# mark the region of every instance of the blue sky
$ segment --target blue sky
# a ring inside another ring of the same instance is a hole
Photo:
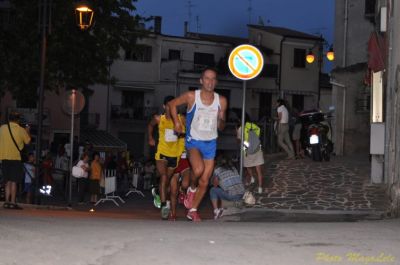
[[[247,33],[246,25],[249,23],[249,14],[248,10],[250,1],[252,6],[251,19],[251,23],[256,25],[260,17],[263,20],[265,25],[280,26],[286,27],[314,34],[321,33],[331,44],[333,37],[334,11],[334,0],[228,0],[191,0],[191,8],[192,18],[190,22],[190,30],[196,32],[198,28],[201,33],[246,37]],[[188,0],[139,0],[135,4],[140,15],[146,16],[159,15],[163,17],[162,28],[164,34],[182,36],[183,32],[183,23],[189,19]],[[195,22],[198,16],[199,23]]]
[[[184,29],[184,21],[189,20],[189,1],[191,4],[191,12],[190,31],[204,33],[230,36],[247,37],[247,24],[249,24],[249,3],[251,3],[251,24],[257,24],[260,18],[266,25],[285,27],[297,30],[304,32],[318,35],[322,34],[329,44],[333,44],[334,12],[335,0],[190,0],[138,0],[135,4],[138,14],[146,17],[151,16],[162,16],[162,33],[167,35],[182,36]],[[325,62],[324,70],[328,72],[332,65],[330,62]]]

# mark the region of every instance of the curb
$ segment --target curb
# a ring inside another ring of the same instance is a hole
[[[378,220],[381,220],[385,218],[385,211],[361,210],[354,211],[342,210],[300,210],[278,209],[252,208],[244,208],[228,207],[223,213],[221,220],[224,221],[269,221],[296,222],[300,222],[304,221],[309,222],[318,222],[322,221],[325,222],[330,221],[334,222],[343,221]]]
[[[18,203],[18,205],[22,207],[24,209],[30,209],[47,210],[73,210],[73,208],[68,206],[58,206],[48,205],[44,205],[28,204]],[[1,207],[3,207],[2,205]]]

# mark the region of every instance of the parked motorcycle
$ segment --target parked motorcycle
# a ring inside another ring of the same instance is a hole
[[[331,140],[331,126],[328,119],[327,120],[327,115],[319,111],[313,110],[308,111],[304,111],[300,113],[299,117],[302,123],[302,132],[301,139],[303,148],[306,154],[311,157],[315,161],[329,161],[333,150],[333,144]]]

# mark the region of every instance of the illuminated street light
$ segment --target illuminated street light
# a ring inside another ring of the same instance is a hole
[[[94,12],[92,8],[89,6],[87,2],[83,1],[76,4],[75,11],[76,23],[78,27],[82,30],[86,30],[87,29],[92,25],[93,21]]]
[[[315,57],[312,51],[310,50],[306,57],[306,61],[310,64],[314,62],[315,58]]]
[[[326,56],[329,61],[333,61],[335,58],[335,56],[332,45],[329,50],[326,55]]]

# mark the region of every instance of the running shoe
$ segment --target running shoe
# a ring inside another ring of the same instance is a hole
[[[156,192],[156,188],[152,188],[152,195],[154,199],[153,198],[153,203],[156,208],[161,208],[161,201],[160,197]]]
[[[184,205],[187,209],[191,209],[193,204],[194,197],[195,197],[196,190],[197,189],[193,190],[190,188],[188,188],[184,201]]]
[[[219,219],[222,215],[223,211],[223,208],[216,208],[218,209],[214,209],[214,220],[215,220]]]
[[[180,192],[178,196],[178,203],[182,205],[184,204],[185,196],[186,195],[182,192]]]
[[[194,222],[200,222],[201,220],[201,219],[197,211],[188,211],[188,212],[186,217],[190,220]]]
[[[161,207],[161,217],[163,220],[167,220],[169,216],[170,212],[170,208],[166,206],[162,206],[164,207]]]

